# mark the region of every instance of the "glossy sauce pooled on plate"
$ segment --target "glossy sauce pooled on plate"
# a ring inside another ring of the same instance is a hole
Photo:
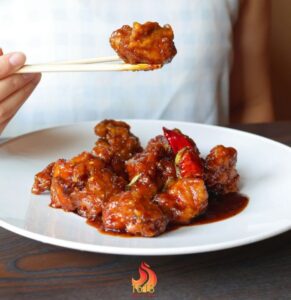
[[[150,237],[157,236],[168,230],[184,225],[213,222],[235,215],[245,207],[248,199],[240,195],[238,186],[239,176],[236,168],[237,152],[234,148],[221,145],[215,146],[206,157],[202,157],[197,146],[193,140],[176,129],[170,130],[163,127],[163,134],[153,137],[143,150],[138,139],[130,130],[130,126],[123,121],[105,120],[96,125],[95,132],[99,137],[90,153],[84,152],[69,160],[61,159],[51,164],[35,176],[35,181],[31,191],[37,195],[49,189],[51,193],[51,206],[79,214],[107,232],[115,232],[138,236]]]
[[[249,198],[239,193],[229,193],[229,194],[217,197],[213,196],[209,196],[208,206],[207,210],[201,215],[194,219],[186,226],[190,226],[207,224],[225,220],[234,216],[238,214],[244,210],[248,206]],[[87,220],[87,224],[88,224],[96,228],[100,233],[105,234],[116,236],[129,238],[135,236],[124,232],[105,231],[102,223],[100,220],[94,221]],[[166,233],[180,228],[183,225],[171,224],[167,226]]]

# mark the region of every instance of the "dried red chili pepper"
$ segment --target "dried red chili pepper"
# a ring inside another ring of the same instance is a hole
[[[164,136],[165,136],[172,149],[174,153],[175,154],[176,154],[182,149],[185,147],[189,147],[195,149],[193,150],[199,154],[198,148],[197,147],[193,140],[189,137],[180,132],[178,129],[170,130],[164,127],[163,128]]]
[[[199,151],[194,142],[191,138],[185,135],[176,129],[172,130],[167,129],[163,127],[164,134],[171,148],[176,155],[175,161],[177,176],[182,177],[203,177],[203,167],[202,162],[199,156]]]
[[[188,178],[201,177],[203,176],[203,167],[202,162],[199,156],[193,149],[189,147],[185,147],[179,151],[176,156],[175,161],[177,176],[184,178]]]

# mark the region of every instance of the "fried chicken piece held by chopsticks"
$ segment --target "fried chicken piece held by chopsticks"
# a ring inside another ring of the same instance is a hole
[[[177,52],[175,45],[173,41],[174,37],[173,31],[170,25],[165,25],[162,27],[156,22],[147,22],[143,24],[136,22],[134,22],[132,27],[125,25],[113,32],[110,38],[110,43],[112,47],[117,53],[121,59],[123,59],[126,63],[133,64],[143,63],[156,65],[160,64],[161,65],[171,62],[171,61]]]

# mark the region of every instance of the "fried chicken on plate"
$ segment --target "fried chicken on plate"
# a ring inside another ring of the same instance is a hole
[[[201,155],[196,143],[177,129],[171,130],[164,128],[164,135],[159,135],[150,140],[143,150],[138,138],[132,133],[129,125],[122,121],[104,120],[96,125],[95,133],[99,137],[91,152],[84,152],[68,160],[60,159],[50,164],[42,171],[36,174],[32,190],[33,194],[40,194],[46,191],[50,191],[51,199],[51,206],[76,213],[92,221],[98,220],[105,231],[122,232],[137,236],[151,237],[159,235],[166,231],[168,224],[187,224],[207,210],[210,194],[221,195],[238,191],[238,184],[239,176],[236,169],[237,153],[235,149],[221,145],[214,147],[204,159]]]

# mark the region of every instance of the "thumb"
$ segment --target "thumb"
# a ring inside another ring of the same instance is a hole
[[[20,52],[13,52],[15,53],[11,53],[4,55],[0,56],[0,79],[2,79],[13,73],[17,70],[22,67],[25,62],[26,58],[24,54]]]

